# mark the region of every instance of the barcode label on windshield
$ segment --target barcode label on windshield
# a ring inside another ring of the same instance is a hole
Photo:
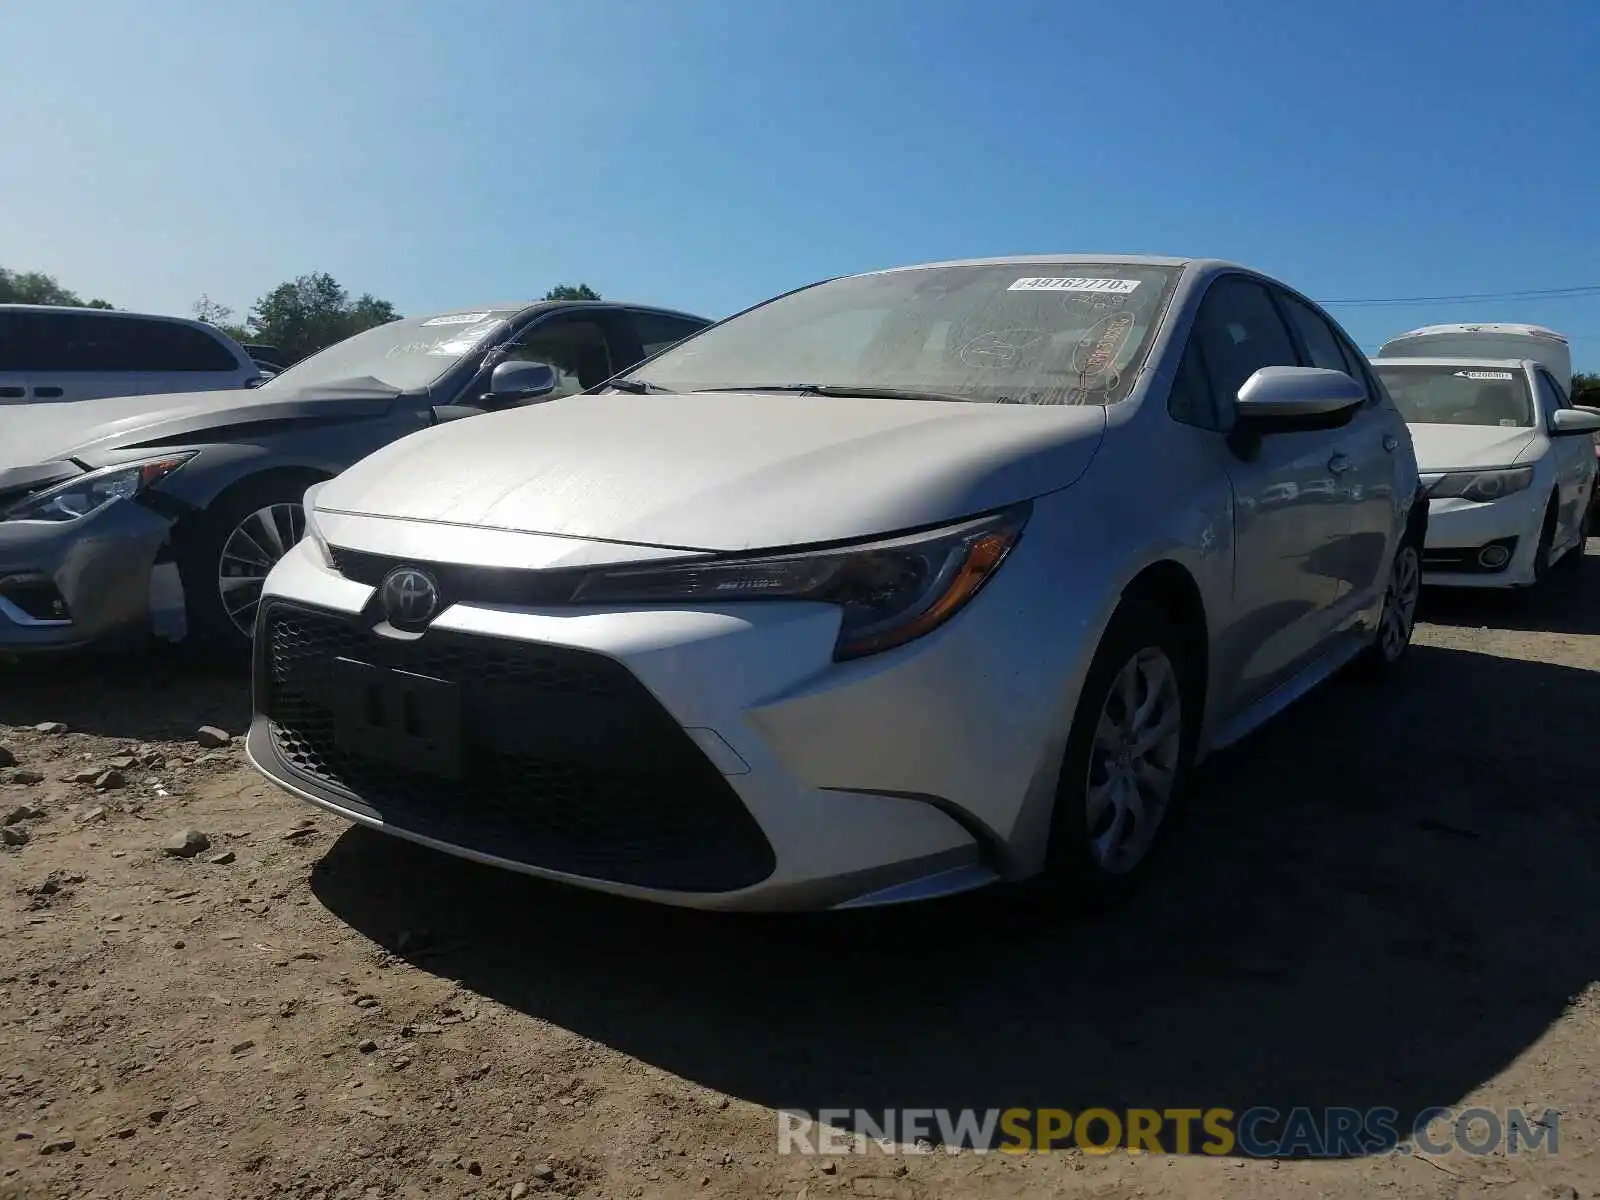
[[[1061,277],[1024,277],[1016,280],[1006,289],[1013,291],[1033,291],[1066,292],[1121,295],[1131,294],[1139,285],[1139,280],[1107,278]]]
[[[1453,373],[1458,377],[1476,380],[1512,380],[1514,376],[1513,372],[1501,371],[1467,370]]]

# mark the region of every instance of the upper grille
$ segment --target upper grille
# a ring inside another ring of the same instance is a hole
[[[428,572],[439,583],[441,607],[460,602],[524,605],[563,604],[569,602],[584,574],[582,570],[563,569],[543,570],[516,568],[496,568],[404,559],[330,545],[329,550],[335,569],[349,580],[377,587],[391,570],[401,566],[419,568]]]
[[[728,782],[639,681],[620,662],[576,649],[431,630],[412,641],[377,636],[359,619],[269,600],[257,639],[257,704],[270,721],[275,749],[293,770],[345,792],[390,825],[530,865],[645,887],[704,892],[735,890],[761,881],[776,865],[771,846]],[[447,782],[339,746],[330,693],[339,656],[459,684],[461,699],[462,777]]]

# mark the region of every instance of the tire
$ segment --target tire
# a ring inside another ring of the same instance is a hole
[[[1421,587],[1422,567],[1421,561],[1422,541],[1413,525],[1407,532],[1396,549],[1385,591],[1383,607],[1376,636],[1359,661],[1364,675],[1380,678],[1385,676],[1401,664],[1409,652],[1415,627]]]
[[[1127,601],[1111,621],[1086,675],[1064,753],[1052,817],[1046,867],[1037,885],[1054,899],[1096,908],[1110,906],[1132,892],[1142,879],[1183,796],[1194,755],[1202,690],[1196,664],[1202,660],[1171,621],[1148,605]],[[1098,736],[1107,721],[1110,734],[1126,733],[1124,687],[1131,678],[1135,712],[1152,702],[1159,705],[1142,724],[1146,730],[1168,728],[1144,755],[1114,748],[1119,738]],[[1119,846],[1115,835],[1119,820],[1126,837]],[[1135,811],[1144,810],[1144,829],[1139,829]],[[1165,784],[1165,796],[1149,785],[1159,782]],[[1136,775],[1144,780],[1144,787],[1132,784]],[[1137,796],[1137,809],[1126,802]]]
[[[1579,531],[1578,541],[1558,561],[1553,568],[1564,573],[1574,572],[1582,564],[1586,551],[1586,541],[1592,535],[1594,516],[1594,506],[1591,504],[1585,508]]]
[[[1534,558],[1534,583],[1526,590],[1530,591],[1537,588],[1546,581],[1552,567],[1551,559],[1558,516],[1556,499],[1553,495],[1547,506]]]
[[[254,612],[267,571],[300,537],[304,529],[303,495],[319,477],[296,474],[279,474],[248,479],[227,490],[187,526],[177,545],[177,559],[185,593],[189,642],[196,647],[231,654],[246,654],[251,644]]]

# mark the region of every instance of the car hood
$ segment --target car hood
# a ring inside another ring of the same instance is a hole
[[[322,510],[695,550],[731,551],[847,540],[938,523],[1021,501],[1071,484],[1083,473],[1105,433],[1105,409],[860,399],[764,393],[581,396],[439,425],[390,444],[324,485],[315,504]]]
[[[1448,424],[1411,424],[1410,429],[1419,467],[1423,471],[1510,465],[1517,461],[1540,435],[1538,429]]]
[[[307,418],[338,419],[380,414],[388,409],[398,393],[389,390],[335,389],[266,392],[249,389],[100,398],[89,400],[0,407],[0,491],[4,489],[7,474],[74,459],[91,464],[99,456],[153,442],[201,436],[210,440],[238,426]]]

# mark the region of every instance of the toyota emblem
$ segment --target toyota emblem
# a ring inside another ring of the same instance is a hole
[[[422,570],[411,567],[398,567],[388,573],[381,585],[381,597],[385,614],[390,622],[397,626],[420,626],[430,620],[438,609],[440,599],[438,586],[432,577]]]

